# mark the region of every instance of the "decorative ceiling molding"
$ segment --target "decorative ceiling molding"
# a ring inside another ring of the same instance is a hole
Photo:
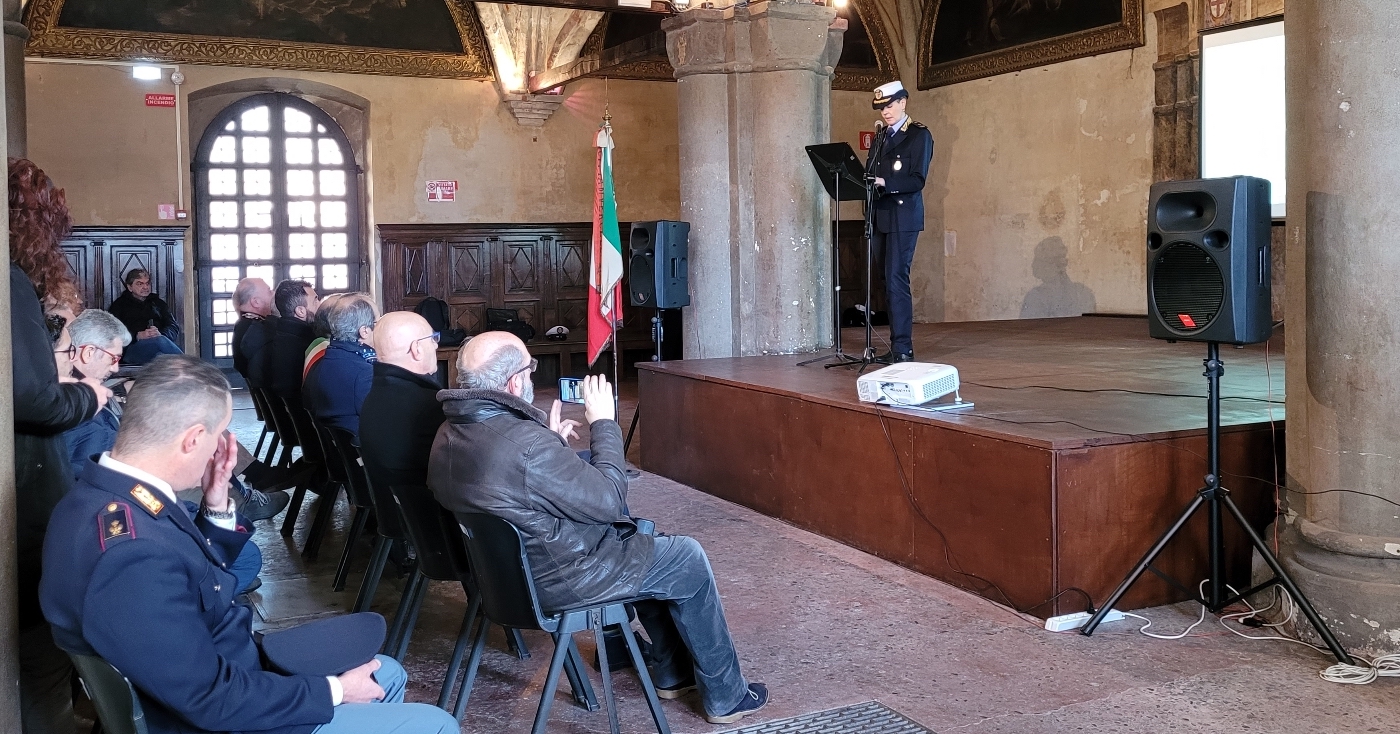
[[[858,68],[837,66],[831,86],[834,90],[869,91],[882,84],[900,78],[896,57],[882,17],[873,6],[874,0],[853,0],[850,6],[855,9],[867,33],[878,63],[878,68]],[[631,61],[586,76],[605,76],[615,79],[661,81],[674,81],[674,70],[667,56],[661,54],[655,57]],[[580,58],[601,58],[609,21],[612,16],[610,12],[598,24],[580,52]],[[869,1],[873,7],[862,8]]]
[[[519,93],[529,90],[531,77],[557,67],[574,63],[604,13],[599,12],[502,3],[477,2],[476,10],[489,45],[497,74],[497,80],[503,93]]]
[[[857,91],[872,91],[875,87],[901,78],[895,54],[882,16],[872,0],[852,0],[849,5],[856,13],[865,29],[878,63],[878,69],[843,67],[838,63],[831,86],[834,90]],[[870,6],[864,7],[868,1]]]
[[[489,48],[476,13],[462,0],[444,0],[454,20],[464,52],[460,54],[195,35],[102,30],[63,27],[58,24],[65,0],[30,0],[25,22],[31,34],[25,50],[27,55],[95,59],[140,60],[398,76],[473,79],[492,79]]]

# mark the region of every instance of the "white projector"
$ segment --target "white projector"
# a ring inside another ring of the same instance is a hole
[[[913,362],[905,362],[888,366],[859,377],[857,382],[858,398],[863,402],[907,406],[917,406],[959,391],[959,377],[957,369],[951,365]],[[963,405],[959,394],[955,404]]]

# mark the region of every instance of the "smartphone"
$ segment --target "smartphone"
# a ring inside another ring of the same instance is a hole
[[[583,378],[572,378],[567,377],[559,379],[559,398],[562,402],[582,404],[584,402],[582,390]]]

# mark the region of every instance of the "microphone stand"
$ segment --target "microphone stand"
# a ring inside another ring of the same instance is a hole
[[[860,362],[862,366],[858,372],[859,375],[872,364],[879,364],[873,346],[872,301],[873,279],[873,236],[874,232],[873,209],[875,198],[875,177],[867,164],[865,175],[864,235],[866,246],[865,271],[864,332],[864,348]],[[878,125],[871,153],[867,157],[867,162],[880,160],[886,138],[884,125]]]

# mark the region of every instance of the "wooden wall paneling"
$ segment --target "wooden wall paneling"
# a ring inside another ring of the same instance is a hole
[[[132,268],[140,267],[151,271],[153,290],[169,304],[175,314],[182,314],[185,295],[183,273],[184,227],[75,227],[69,237],[60,244],[86,308],[106,309],[124,290],[123,276]],[[197,325],[181,323],[187,337]]]

